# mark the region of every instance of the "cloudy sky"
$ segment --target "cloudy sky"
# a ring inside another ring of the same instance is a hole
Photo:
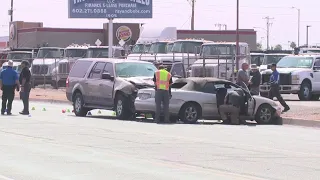
[[[305,44],[306,40],[306,25],[311,25],[309,32],[309,44],[313,44],[320,43],[320,36],[318,32],[320,28],[320,20],[318,17],[318,13],[320,5],[320,1],[316,0],[292,0],[288,1],[272,0],[265,1],[249,0],[240,0],[240,28],[245,29],[249,29],[255,27],[262,27],[257,29],[258,35],[257,41],[266,46],[266,21],[262,18],[268,16],[273,17],[270,35],[270,45],[282,44],[283,48],[288,47],[289,41],[297,41],[298,14],[296,9],[292,9],[293,6],[301,9],[301,23],[300,44]],[[102,28],[102,24],[108,20],[98,19],[68,19],[68,7],[67,0],[14,0],[14,21],[31,21],[43,22],[45,27],[78,28]],[[219,29],[214,24],[226,24],[228,29],[236,29],[236,0],[219,1],[211,0],[196,0],[196,9],[195,28],[199,30],[206,30]],[[174,26],[180,29],[190,29],[191,6],[188,0],[153,0],[154,4],[153,15],[153,19],[143,20],[145,19],[120,19],[114,21],[116,22],[142,22],[155,24],[165,26]],[[10,6],[10,0],[1,0],[0,13],[0,36],[4,36],[8,34],[8,25],[9,17],[7,13]]]

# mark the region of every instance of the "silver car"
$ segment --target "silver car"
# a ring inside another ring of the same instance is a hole
[[[218,109],[218,107],[224,103],[224,99],[228,91],[232,91],[239,86],[229,81],[215,78],[182,78],[176,80],[172,85],[172,97],[169,103],[171,120],[178,119],[186,123],[195,123],[200,119],[212,119],[217,120],[221,119]],[[249,92],[245,89],[246,99],[246,103],[241,109],[240,119],[247,120],[254,120],[260,124],[277,124],[282,121],[280,115],[281,113],[281,108],[275,101],[259,96],[251,96]],[[154,114],[155,110],[155,90],[150,88],[139,90],[135,103],[135,108],[137,113],[148,113]]]

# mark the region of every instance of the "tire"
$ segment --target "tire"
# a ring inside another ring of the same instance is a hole
[[[259,124],[272,124],[274,120],[274,109],[268,104],[262,104],[258,109],[255,116],[255,121]]]
[[[89,109],[84,107],[84,103],[82,94],[78,92],[77,92],[74,97],[73,100],[73,104],[74,112],[76,116],[85,117],[87,114],[89,110]]]
[[[301,101],[310,101],[312,97],[311,90],[311,86],[309,82],[304,81],[301,85],[299,92],[298,91],[298,96]]]
[[[115,105],[116,117],[121,120],[129,120],[133,115],[133,114],[130,109],[130,105],[128,99],[121,94],[119,94],[116,96]]]
[[[269,98],[269,96],[268,92],[262,92],[264,93],[260,92],[260,96],[267,98]]]
[[[193,124],[197,122],[200,116],[201,110],[195,103],[188,103],[184,105],[183,106],[180,111],[180,117],[181,121],[182,121],[187,124]]]

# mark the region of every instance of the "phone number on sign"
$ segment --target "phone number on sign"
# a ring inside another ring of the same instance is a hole
[[[107,13],[107,9],[72,9],[72,13],[78,13],[82,14],[83,12],[84,14],[91,13],[89,14],[96,13],[105,13],[103,14]]]

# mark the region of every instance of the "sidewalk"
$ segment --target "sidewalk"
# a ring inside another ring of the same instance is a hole
[[[301,105],[290,105],[291,109],[289,112],[282,114],[283,122],[283,124],[294,125],[304,126],[311,127],[320,127],[320,114],[319,107],[312,107],[304,105],[302,105],[306,102],[301,102]],[[30,96],[30,100],[33,101],[37,101],[55,103],[71,103],[66,99],[65,89],[55,89],[45,88],[47,89],[41,88],[36,88],[31,90]],[[16,99],[20,99],[19,94],[20,93],[16,93]]]

